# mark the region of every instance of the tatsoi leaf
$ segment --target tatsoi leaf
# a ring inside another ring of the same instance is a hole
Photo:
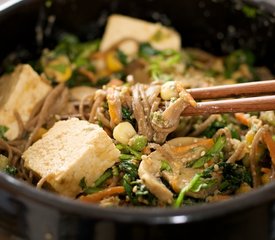
[[[175,202],[174,203],[174,207],[178,208],[179,207],[180,207],[182,203],[186,193],[195,186],[201,177],[201,174],[196,174],[192,179],[188,185],[181,190]]]
[[[1,125],[0,126],[0,139],[6,139],[5,136],[4,136],[7,131],[8,131],[8,127]]]
[[[221,151],[225,145],[226,141],[225,137],[221,136],[220,136],[215,143],[211,149],[203,156],[194,162],[192,166],[194,168],[199,168],[201,167],[210,160],[214,157],[218,155]]]

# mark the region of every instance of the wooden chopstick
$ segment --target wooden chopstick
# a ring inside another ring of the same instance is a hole
[[[216,86],[203,88],[199,88],[187,89],[187,91],[191,94],[194,99],[198,100],[209,99],[213,99],[224,98],[242,96],[257,96],[269,93],[275,93],[275,80],[269,80],[265,81],[261,81],[245,83],[228,85]]]
[[[230,99],[213,101],[199,102],[198,102],[196,107],[188,106],[184,111],[182,115],[186,116],[207,115],[221,113],[225,113],[248,112],[253,112],[264,111],[275,110],[275,96],[263,96],[259,97],[255,97],[235,99]]]

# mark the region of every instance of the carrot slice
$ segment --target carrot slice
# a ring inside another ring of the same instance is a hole
[[[272,138],[272,136],[270,132],[266,131],[263,135],[263,140],[265,144],[266,144],[269,151],[273,166],[274,164],[275,166],[275,142]]]
[[[244,113],[235,113],[234,115],[237,120],[242,124],[246,126],[249,126],[249,120]]]
[[[113,187],[107,188],[103,190],[90,195],[85,196],[81,196],[79,199],[84,202],[95,203],[96,203],[107,197],[114,196],[112,195],[117,195],[125,192],[125,190],[123,186],[117,186]]]
[[[271,170],[272,169],[266,168],[261,168],[261,172],[266,174],[270,174]]]
[[[203,139],[195,143],[189,145],[179,146],[172,147],[174,152],[180,154],[190,151],[195,148],[198,147],[203,147],[207,149],[211,148],[212,147],[214,143],[213,139]]]

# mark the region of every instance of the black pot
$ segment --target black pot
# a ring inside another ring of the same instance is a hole
[[[228,201],[179,209],[135,208],[100,208],[96,206],[85,204],[50,193],[43,191],[39,191],[25,183],[0,173],[0,239],[29,239],[33,240],[48,239],[102,239],[106,240],[125,239],[233,239],[275,239],[275,182],[252,192],[238,196]],[[274,0],[261,1],[257,0],[247,2],[252,6],[256,6],[258,10],[251,13],[244,10],[244,3],[240,1],[218,0],[186,0],[179,1],[157,0],[100,0],[96,1],[82,0],[55,0],[50,8],[45,8],[41,1],[29,0],[19,1],[5,9],[0,3],[0,61],[13,50],[20,54],[11,61],[24,61],[37,57],[44,46],[49,47],[53,46],[61,32],[67,31],[77,34],[84,40],[99,37],[102,33],[107,16],[112,13],[120,13],[153,21],[160,21],[167,25],[174,26],[182,35],[184,46],[192,46],[202,48],[217,54],[226,54],[234,49],[241,48],[249,49],[256,53],[258,64],[268,65],[274,71],[275,48],[273,44],[275,37],[275,18],[273,12],[275,8]],[[55,22],[51,16],[55,15]]]

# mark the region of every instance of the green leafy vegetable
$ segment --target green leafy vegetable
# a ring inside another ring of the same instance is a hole
[[[255,56],[250,51],[246,50],[237,50],[233,52],[226,57],[224,62],[225,68],[225,76],[226,78],[230,78],[234,72],[238,70],[241,64],[246,64],[251,68],[252,68],[255,62]]]
[[[122,161],[119,165],[119,169],[125,173],[127,173],[133,181],[134,180],[138,177],[138,167],[134,164],[129,161]]]
[[[106,170],[94,183],[94,186],[97,187],[101,185],[108,179],[111,177],[112,177],[112,169],[110,169]]]
[[[250,186],[252,183],[252,178],[250,174],[246,169],[245,167],[237,164],[231,164],[224,162],[222,162],[218,165],[222,170],[223,179],[219,188],[220,191],[223,192],[228,191],[233,192],[237,190],[240,187],[241,183],[245,182],[249,184]]]
[[[128,63],[128,59],[126,54],[120,50],[119,49],[116,51],[118,60],[120,61],[122,65],[126,66]]]
[[[122,116],[123,120],[126,120],[130,122],[131,123],[133,123],[132,111],[128,108],[124,107],[122,107],[121,111],[122,109]]]
[[[190,190],[191,190],[195,185],[197,189],[197,183],[200,179],[201,178],[201,174],[196,174],[192,179],[188,185],[183,188],[182,189],[179,194],[175,202],[174,203],[174,207],[178,208],[179,207],[180,207],[182,203],[186,193]]]
[[[4,172],[12,176],[15,176],[18,172],[17,168],[13,166],[6,166],[4,170]]]
[[[172,169],[168,161],[164,160],[162,161],[161,162],[161,169],[159,170],[164,171],[164,170],[170,172],[172,171]]]
[[[215,157],[219,156],[221,152],[224,147],[226,142],[226,138],[223,136],[219,136],[212,148],[203,156],[194,162],[192,165],[193,168],[198,168],[203,167],[206,162],[207,164],[207,162]]]
[[[245,5],[242,7],[242,12],[249,18],[255,18],[259,12],[257,8],[251,6]]]
[[[141,158],[141,154],[142,155],[139,151],[137,151],[131,147],[127,145],[123,144],[117,144],[116,146],[121,152],[120,158],[121,160],[125,160],[134,158],[138,160],[142,159]]]
[[[0,139],[6,139],[5,136],[4,136],[7,131],[8,131],[8,127],[1,125],[0,126]]]
[[[206,136],[208,138],[212,138],[215,133],[216,133],[218,129],[226,127],[228,124],[227,118],[223,115],[221,118],[221,119],[214,121],[202,134],[202,136]]]
[[[139,50],[138,52],[140,57],[147,58],[151,56],[152,56],[156,55],[160,53],[160,51],[155,49],[148,43],[141,43],[139,46]]]
[[[85,194],[91,194],[97,192],[101,190],[100,186],[104,184],[106,181],[108,179],[113,176],[113,174],[112,169],[108,169],[96,180],[93,186],[88,186],[86,180],[86,178],[84,177],[80,180],[79,185]]]
[[[142,151],[144,149],[148,142],[146,137],[142,135],[137,135],[135,136],[131,139],[129,144],[132,149],[136,151]]]
[[[179,63],[183,60],[182,54],[178,51],[172,49],[168,49],[160,51],[155,49],[148,43],[142,43],[139,47],[139,56],[145,59],[149,62],[149,69],[151,76],[154,80],[160,80],[164,82],[173,80],[173,76],[171,73],[174,66]]]

